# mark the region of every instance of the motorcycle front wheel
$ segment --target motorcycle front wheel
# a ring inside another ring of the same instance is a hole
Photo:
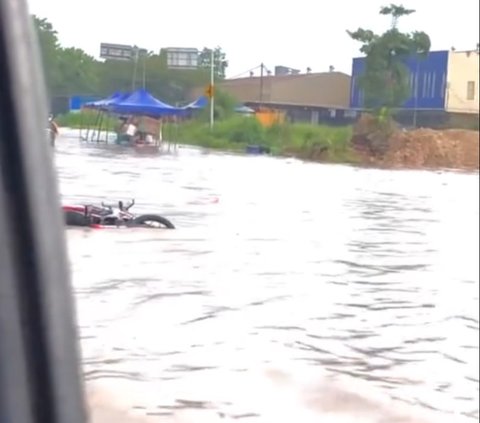
[[[133,225],[153,227],[171,229],[175,229],[175,226],[167,219],[159,215],[148,214],[146,215],[141,215],[135,218],[131,223]]]

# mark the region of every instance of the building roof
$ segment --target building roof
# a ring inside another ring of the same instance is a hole
[[[453,50],[433,50],[429,51],[429,54],[443,54],[448,53]],[[361,60],[366,58],[366,56],[364,55],[362,56],[357,56],[352,59],[354,60]],[[455,51],[454,49],[453,51]]]

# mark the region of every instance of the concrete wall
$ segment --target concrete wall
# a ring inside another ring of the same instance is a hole
[[[265,76],[262,80],[258,77],[252,77],[228,80],[218,83],[217,88],[234,96],[241,103],[261,102],[267,105],[268,103],[344,109],[349,108],[350,76],[339,72],[327,72],[325,73],[318,73],[282,76]],[[191,93],[192,97],[198,96],[200,88]]]
[[[448,51],[437,51],[435,52],[430,52],[426,58],[418,60],[414,57],[408,59],[404,62],[409,72],[410,96],[401,108],[408,109],[441,110],[445,109],[445,94],[447,77],[448,61]],[[359,82],[360,78],[363,74],[365,69],[365,57],[354,58],[352,62],[352,73],[350,99],[350,107],[356,109],[360,109],[364,107],[364,94]]]
[[[447,84],[446,91],[446,108],[448,112],[457,113],[464,113],[479,114],[479,53],[476,51],[449,51]]]
[[[322,73],[305,75],[290,76],[276,80],[272,84],[270,95],[270,101],[274,103],[279,103],[303,105],[343,109],[349,108],[350,76],[339,72]]]
[[[273,77],[264,77],[262,82],[260,77],[248,77],[250,78],[245,78],[226,80],[216,84],[216,88],[231,95],[240,103],[243,103],[253,101],[255,102],[260,101],[261,91],[262,93],[262,101],[270,102],[271,96],[271,90],[273,79]]]

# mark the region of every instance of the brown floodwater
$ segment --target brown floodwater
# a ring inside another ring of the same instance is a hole
[[[90,384],[101,387],[136,413],[160,419],[182,409],[203,411],[224,421],[278,422],[289,413],[281,408],[293,395],[271,397],[268,383],[256,376],[262,368],[275,368],[301,379],[320,371],[362,383],[369,388],[413,406],[417,410],[435,410],[454,421],[477,421],[479,394],[479,174],[417,171],[389,171],[310,163],[290,159],[210,153],[180,147],[176,154],[148,155],[112,147],[85,146],[66,130],[57,141],[55,157],[63,202],[74,203],[137,199],[136,212],[160,213],[176,224],[177,230],[66,230],[77,305],[85,377]],[[295,411],[296,421],[310,421]]]

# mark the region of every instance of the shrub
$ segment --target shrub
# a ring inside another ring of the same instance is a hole
[[[332,161],[352,161],[350,147],[352,132],[351,127],[332,127],[325,125],[278,123],[268,127],[263,127],[255,117],[234,116],[228,119],[216,122],[212,130],[207,123],[197,120],[192,120],[179,124],[178,141],[184,143],[228,150],[242,150],[249,144],[261,145],[269,148],[272,154],[292,154],[307,158],[318,158],[320,152],[322,157]]]
[[[103,114],[95,110],[86,109],[79,112],[71,112],[64,114],[58,115],[55,120],[59,126],[67,127],[72,128],[78,128],[95,127],[99,125],[101,118],[102,120],[102,128],[106,127],[110,130],[113,129],[117,121],[116,118],[103,113]]]

